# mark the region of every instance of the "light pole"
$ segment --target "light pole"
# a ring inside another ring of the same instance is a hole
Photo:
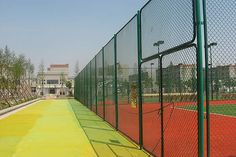
[[[209,54],[210,52],[210,68],[211,82],[211,99],[212,101],[214,97],[213,96],[213,92],[214,94],[213,89],[213,71],[212,73],[213,67],[212,52],[212,48],[213,46],[217,46],[217,43],[215,42],[213,42],[209,44],[208,47],[210,49]]]
[[[159,48],[161,44],[164,44],[164,41],[162,40],[158,41],[157,42],[153,44],[153,46],[157,46],[158,48],[158,53],[160,53],[160,49]]]
[[[151,91],[153,94],[153,81],[152,72],[152,68],[154,64],[155,63],[150,63],[151,67]]]
[[[158,49],[158,55],[160,52],[160,45],[164,44],[164,41],[162,40],[160,40],[153,44],[154,47],[156,47],[157,45]],[[161,76],[160,74],[159,81],[160,79],[159,84],[159,102],[161,102],[161,82],[162,84],[161,80]],[[158,67],[160,68],[158,68],[160,71],[161,73],[160,64],[159,62]]]

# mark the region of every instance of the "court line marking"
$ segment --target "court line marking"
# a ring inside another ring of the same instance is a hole
[[[235,118],[236,120],[236,116],[227,115],[215,113],[210,113],[211,115],[224,116],[222,117]],[[175,107],[175,109],[188,111],[193,112],[199,112],[195,110],[181,108],[177,107]],[[206,114],[206,112],[203,113]]]

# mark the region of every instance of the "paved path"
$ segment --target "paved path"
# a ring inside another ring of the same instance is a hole
[[[76,101],[72,99],[68,100],[47,100],[39,102],[0,120],[0,157],[98,157],[111,157],[115,156],[124,157],[144,157],[148,156],[135,145],[117,132],[93,113]]]

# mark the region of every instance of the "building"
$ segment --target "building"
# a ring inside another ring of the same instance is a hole
[[[236,65],[235,65],[229,64],[231,65],[217,66],[212,68],[212,71],[213,78],[216,78],[220,80],[227,80],[231,78],[231,79],[235,79],[236,77]],[[210,72],[211,70],[211,69],[209,70]]]
[[[195,64],[181,64],[183,63],[176,65],[171,64],[167,67],[162,69],[163,84],[163,88],[164,92],[169,93],[176,93],[191,92],[195,92],[196,88],[196,84],[197,72],[196,73],[197,68]],[[160,78],[158,74],[160,74],[159,69],[157,71],[157,82],[159,82],[159,78]]]
[[[209,75],[210,81],[212,88],[213,92],[228,91],[228,92],[233,91],[235,91],[236,85],[236,63],[235,65],[231,64],[227,65],[223,65],[214,67],[209,69]]]
[[[68,95],[70,91],[73,93],[73,78],[69,77],[69,64],[52,64],[48,69],[47,67],[47,71],[42,73],[43,72],[39,72],[37,76],[37,92],[41,95],[55,94],[56,95]],[[69,90],[66,86],[66,82],[70,80],[72,84],[72,88],[70,89]]]

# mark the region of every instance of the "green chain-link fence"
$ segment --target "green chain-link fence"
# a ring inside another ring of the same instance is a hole
[[[115,127],[115,94],[114,96],[115,87],[114,83],[115,79],[115,59],[114,52],[115,54],[114,47],[115,49],[114,42],[114,38],[112,38],[104,48],[104,86],[105,110],[105,120]]]
[[[207,58],[208,62],[208,69],[205,75],[209,77],[206,80],[206,86],[208,89],[208,93],[207,98],[208,102],[206,107],[207,109],[208,120],[207,127],[207,140],[208,156],[235,156],[236,152],[235,148],[236,146],[236,141],[233,139],[236,139],[236,103],[236,49],[235,45],[236,41],[235,20],[236,12],[235,10],[236,6],[236,2],[232,0],[226,1],[217,1],[209,0],[205,3],[206,5],[206,18],[207,22],[205,41]]]
[[[119,131],[123,133],[151,154],[155,156],[209,156],[236,156],[236,79],[236,61],[235,36],[236,24],[234,19],[236,15],[236,2],[232,0],[222,1],[181,0],[177,1],[167,0],[151,0],[107,43],[95,57],[80,73],[75,79],[75,98],[87,106]]]

